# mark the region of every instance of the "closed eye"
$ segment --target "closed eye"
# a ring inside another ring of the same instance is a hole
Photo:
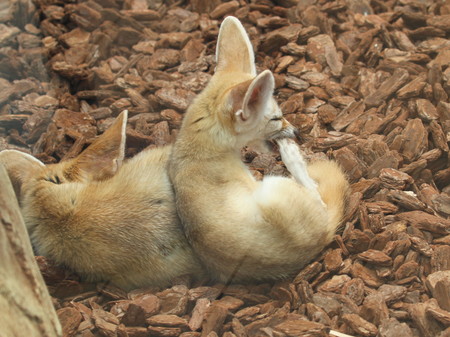
[[[49,177],[45,178],[45,180],[50,182],[54,184],[61,184],[61,181],[59,177],[57,176],[52,176],[54,177]]]
[[[275,118],[271,118],[270,121],[281,121],[282,119],[282,117],[273,117]]]

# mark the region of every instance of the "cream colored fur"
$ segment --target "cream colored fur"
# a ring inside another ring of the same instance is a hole
[[[125,289],[151,285],[166,286],[176,277],[191,274],[201,277],[202,271],[182,231],[176,212],[173,193],[166,170],[170,147],[166,147],[144,151],[123,163],[125,140],[126,112],[123,112],[109,129],[75,159],[58,164],[46,166],[31,156],[18,151],[8,150],[0,152],[0,163],[6,167],[19,199],[23,216],[36,252],[68,267],[90,281],[109,281]]]
[[[337,164],[331,161],[316,162],[307,166],[298,146],[294,141],[286,138],[294,136],[294,128],[285,120],[273,97],[274,81],[272,73],[267,70],[256,76],[252,47],[243,27],[236,18],[228,17],[223,22],[220,30],[217,48],[217,70],[208,85],[188,109],[170,159],[169,174],[175,190],[177,208],[187,236],[197,254],[215,278],[222,281],[237,282],[283,278],[296,272],[312,259],[331,241],[342,219],[348,186],[345,176]],[[282,158],[295,180],[283,177],[269,176],[257,182],[240,159],[240,149],[247,144],[261,144],[270,139],[277,140]]]

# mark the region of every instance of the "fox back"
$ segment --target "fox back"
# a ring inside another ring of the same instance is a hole
[[[201,270],[182,231],[175,207],[173,191],[167,175],[167,163],[171,147],[147,150],[126,161],[124,159],[126,112],[123,112],[111,127],[76,158],[56,164],[46,166],[32,156],[13,150],[0,151],[0,161],[7,169],[20,203],[21,209],[32,243],[37,254],[45,256],[71,269],[90,281],[109,281],[125,289],[150,285],[166,286],[176,277],[191,274],[201,275]]]
[[[284,278],[296,272],[324,248],[332,239],[342,219],[348,186],[345,176],[337,164],[329,160],[307,165],[297,144],[289,138],[294,136],[295,129],[284,118],[273,96],[274,80],[272,73],[268,70],[256,75],[253,50],[244,28],[236,18],[226,17],[221,26],[217,44],[215,73],[204,90],[194,101],[187,111],[177,140],[173,148],[169,164],[169,175],[175,190],[177,208],[185,231],[196,253],[216,279],[235,282]],[[267,140],[273,140],[278,143],[283,160],[294,179],[271,176],[257,182],[240,159],[240,149],[246,145],[258,145],[262,148]]]

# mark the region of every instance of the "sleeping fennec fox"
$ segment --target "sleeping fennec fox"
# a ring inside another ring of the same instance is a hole
[[[21,211],[36,253],[47,257],[60,265],[64,265],[89,281],[108,281],[125,289],[147,286],[168,286],[175,277],[191,274],[201,277],[202,271],[183,233],[176,212],[173,193],[166,170],[170,147],[147,150],[124,162],[125,132],[127,116],[126,110],[116,120],[112,126],[76,158],[53,165],[45,165],[30,155],[14,150],[0,151],[0,163],[6,167],[21,206]]]
[[[331,242],[343,217],[345,200],[349,186],[344,173],[334,161],[320,161],[307,165],[298,146],[292,139],[295,129],[284,117],[273,96],[274,86],[274,76],[268,69],[257,76],[252,46],[242,24],[235,17],[227,17],[221,25],[217,44],[215,73],[206,87],[193,102],[186,113],[169,161],[169,175],[175,191],[177,209],[187,236],[195,252],[215,279],[225,282],[257,281],[284,278],[297,272]],[[294,179],[276,176],[267,176],[261,181],[255,180],[241,160],[240,149],[249,144],[262,144],[268,140],[274,140],[278,143],[282,159]]]

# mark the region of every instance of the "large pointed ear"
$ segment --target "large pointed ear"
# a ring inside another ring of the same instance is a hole
[[[122,164],[125,153],[126,127],[128,111],[126,109],[117,117],[113,124],[86,149],[77,157],[73,161],[73,165],[69,168],[74,174],[82,176],[91,181],[105,180],[113,176],[118,170]]]
[[[216,72],[224,71],[235,72],[242,72],[247,73],[253,76],[256,76],[256,70],[254,60],[254,54],[252,45],[246,32],[240,21],[236,17],[229,16],[222,21],[219,33],[216,51]]]
[[[274,89],[274,78],[272,73],[267,69],[251,81],[244,82],[234,87],[231,91],[232,108],[235,115],[236,125],[236,131],[240,132],[245,130],[259,122],[270,107],[272,97]]]
[[[23,183],[28,179],[32,177],[42,171],[45,166],[42,162],[30,155],[23,152],[18,151],[14,150],[5,150],[0,152],[0,165],[4,166],[7,172],[15,191],[17,198],[20,199],[22,188]]]

